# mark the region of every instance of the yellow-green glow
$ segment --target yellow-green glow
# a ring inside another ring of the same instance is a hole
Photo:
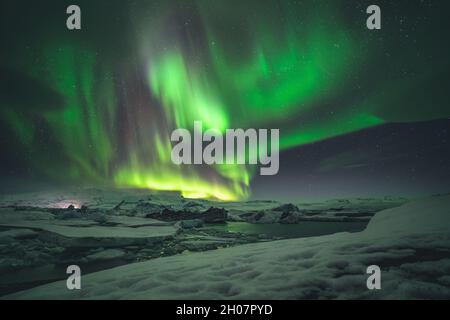
[[[239,165],[177,166],[172,163],[170,134],[176,127],[191,130],[195,121],[202,121],[204,131],[213,128],[223,133],[229,128],[253,128],[280,129],[280,147],[284,150],[386,123],[392,102],[399,101],[398,91],[407,92],[409,87],[389,91],[390,84],[386,84],[386,93],[373,98],[355,94],[364,64],[370,61],[370,46],[365,44],[367,34],[353,31],[334,1],[321,2],[318,10],[315,2],[301,2],[295,5],[282,1],[228,2],[192,0],[196,14],[188,19],[181,19],[179,9],[170,2],[152,10],[133,12],[136,19],[127,31],[130,48],[117,48],[119,54],[87,40],[67,39],[67,35],[45,39],[28,59],[18,68],[60,98],[61,103],[24,114],[11,106],[2,107],[1,113],[23,148],[31,152],[48,142],[40,141],[33,126],[35,122],[51,133],[51,143],[58,152],[58,159],[49,152],[40,152],[29,159],[31,164],[56,179],[180,192],[187,198],[214,198],[226,201],[245,199],[251,194],[250,186],[256,167]]]

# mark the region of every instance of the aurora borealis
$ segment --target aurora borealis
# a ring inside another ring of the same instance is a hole
[[[20,168],[37,176],[67,183],[81,183],[180,191],[184,197],[229,200],[247,199],[251,194],[255,167],[239,165],[201,166],[175,166],[170,159],[170,133],[176,128],[191,128],[195,120],[201,121],[206,129],[214,128],[222,132],[227,128],[280,128],[280,148],[286,152],[335,137],[390,123],[409,123],[450,117],[448,92],[449,78],[449,45],[443,44],[448,26],[444,13],[448,4],[443,1],[378,1],[383,10],[383,30],[369,31],[365,27],[367,1],[88,1],[77,1],[82,11],[82,31],[69,31],[65,27],[67,1],[46,0],[31,5],[26,1],[18,1],[2,9],[1,112],[5,150],[13,151],[7,164],[20,160]]]

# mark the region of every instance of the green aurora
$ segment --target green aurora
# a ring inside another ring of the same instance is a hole
[[[204,129],[215,128],[223,132],[227,128],[280,128],[280,147],[285,150],[389,122],[423,120],[446,116],[448,111],[438,107],[421,111],[422,105],[410,105],[410,112],[401,111],[401,100],[415,94],[418,102],[426,100],[427,85],[437,80],[421,60],[406,49],[392,59],[406,70],[413,70],[414,77],[394,77],[387,64],[380,70],[373,62],[385,53],[386,47],[395,47],[396,42],[381,31],[377,33],[366,30],[364,6],[351,14],[359,19],[350,19],[343,1],[310,1],[294,5],[291,1],[223,1],[189,1],[167,1],[123,9],[131,18],[124,31],[118,32],[117,49],[98,41],[95,35],[85,40],[82,35],[73,36],[66,30],[56,32],[41,31],[36,50],[21,52],[14,60],[14,68],[24,73],[58,98],[57,102],[50,101],[24,112],[26,100],[2,105],[1,113],[23,150],[36,151],[29,160],[34,168],[54,178],[96,184],[178,191],[188,198],[214,198],[227,201],[245,199],[251,195],[250,184],[255,168],[250,166],[226,165],[213,167],[177,166],[170,161],[170,132],[175,128],[192,128],[194,120],[202,120]],[[36,121],[42,122],[53,137],[51,143],[61,151],[54,155],[38,142]],[[90,4],[80,5],[85,16],[83,28],[89,32],[91,17]],[[383,48],[379,39],[384,36],[387,43]],[[132,45],[120,47],[123,41]],[[434,63],[438,65],[443,62],[436,58]],[[419,41],[427,41],[418,34]]]

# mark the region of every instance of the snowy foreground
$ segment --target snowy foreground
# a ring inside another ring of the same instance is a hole
[[[343,233],[320,237],[274,241],[250,244],[204,252],[180,254],[127,265],[82,276],[82,290],[67,290],[65,281],[60,281],[2,297],[8,299],[319,299],[450,299],[450,195],[444,195],[409,203],[397,208],[384,210],[376,214],[365,231],[358,233]],[[376,264],[381,267],[381,290],[369,291],[366,286],[366,267]]]

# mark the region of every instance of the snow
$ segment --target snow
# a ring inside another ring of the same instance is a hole
[[[450,227],[450,196],[442,197],[436,196],[429,198],[410,202],[402,206],[401,209],[395,208],[385,210],[375,215],[369,224],[365,233],[375,236],[398,233],[411,233],[442,232],[448,232]]]
[[[103,250],[93,254],[87,256],[86,258],[89,262],[94,260],[99,261],[103,260],[116,259],[122,258],[124,257],[126,253],[122,250],[118,249],[106,249],[108,250]]]
[[[175,227],[156,220],[133,217],[112,217],[108,219],[113,222],[119,225],[113,227],[98,225],[95,221],[91,220],[77,218],[68,220],[63,220],[55,219],[53,215],[47,212],[33,211],[16,211],[7,207],[6,209],[0,209],[0,226],[9,227],[27,228],[35,230],[42,230],[58,234],[65,237],[76,238],[157,238],[173,236],[177,230]]]
[[[65,281],[60,281],[10,295],[5,299],[317,299],[450,299],[450,196],[446,195],[412,202],[397,208],[385,210],[376,214],[364,232],[351,234],[343,233],[313,238],[293,239],[250,244],[204,252],[176,255],[123,266],[82,276],[82,290],[67,291]],[[382,289],[373,291],[366,289],[367,267],[373,264],[379,265],[382,271]]]

